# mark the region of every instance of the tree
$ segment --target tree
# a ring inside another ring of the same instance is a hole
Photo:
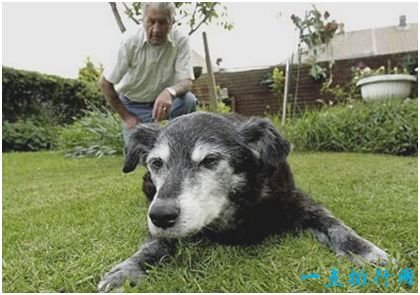
[[[233,28],[233,24],[227,21],[227,7],[219,2],[174,2],[177,9],[177,13],[175,23],[178,25],[188,25],[190,29],[189,36],[199,29],[203,25],[207,25],[214,22],[227,30],[231,30]],[[119,3],[124,7],[124,11],[130,20],[137,24],[141,23],[143,15],[140,2],[135,2],[127,4],[124,2]],[[110,1],[110,5],[119,28],[122,33],[126,30],[124,25],[116,3]]]
[[[79,72],[78,79],[82,81],[90,83],[94,83],[98,82],[101,76],[103,71],[103,67],[102,64],[96,65],[94,63],[88,55],[85,62],[85,66],[79,69]]]
[[[299,31],[299,38],[300,40],[299,49],[301,49],[301,44],[305,44],[307,49],[306,53],[309,55],[308,61],[311,66],[310,75],[316,80],[324,80],[327,76],[327,70],[319,65],[317,63],[317,58],[320,51],[323,50],[322,46],[330,43],[333,38],[338,27],[336,20],[328,21],[330,15],[328,11],[325,11],[323,15],[313,4],[313,8],[308,12],[306,12],[303,20],[296,15],[292,15],[291,18],[293,22]]]

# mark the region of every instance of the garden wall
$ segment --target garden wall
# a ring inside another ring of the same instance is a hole
[[[216,83],[223,88],[228,88],[229,96],[234,97],[234,110],[238,113],[249,116],[254,115],[264,115],[267,111],[273,113],[280,110],[280,98],[276,98],[271,92],[267,85],[260,83],[271,74],[273,67],[244,71],[228,72],[220,71],[215,73]],[[413,55],[416,61],[418,51],[405,53],[344,60],[336,60],[333,73],[335,84],[346,84],[351,78],[351,67],[355,66],[361,62],[374,69],[383,65],[387,66],[389,59],[392,67],[399,65],[402,58],[408,54]],[[320,99],[327,101],[328,97],[320,95],[321,82],[314,81],[309,75],[309,66],[303,66],[301,69],[301,76],[299,85],[297,102],[298,105],[297,112],[309,106],[318,106],[321,104],[316,101]],[[195,81],[193,87],[193,91],[201,102],[205,102],[209,100],[207,81],[207,74],[203,74],[200,78]],[[294,94],[296,83],[297,65],[292,66],[292,77],[290,83],[289,93]],[[284,70],[284,65],[278,65],[278,67]],[[322,64],[328,67],[327,63]],[[289,97],[290,102],[293,97]]]

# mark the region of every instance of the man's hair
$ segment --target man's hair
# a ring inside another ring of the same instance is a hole
[[[173,2],[143,2],[142,1],[141,6],[143,13],[143,20],[145,20],[146,12],[150,7],[160,10],[165,10],[169,12],[169,19],[170,23],[173,23],[175,19],[176,8]]]

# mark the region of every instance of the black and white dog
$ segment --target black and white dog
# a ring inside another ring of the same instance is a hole
[[[372,243],[362,238],[358,234],[296,187],[289,167],[286,160],[291,147],[268,120],[261,119],[240,120],[234,117],[228,117],[207,113],[195,113],[177,118],[164,127],[154,124],[140,124],[131,136],[127,149],[123,172],[127,173],[133,171],[139,163],[146,164],[149,171],[144,177],[143,190],[150,201],[148,216],[149,237],[142,247],[131,257],[114,267],[111,271],[104,275],[98,287],[99,291],[105,292],[122,285],[127,279],[135,285],[145,273],[148,265],[156,264],[165,256],[175,254],[178,239],[198,235],[203,235],[218,242],[244,245],[256,243],[271,234],[302,230],[308,230],[339,255],[347,255],[357,263],[361,261],[383,265],[388,261],[387,254]]]

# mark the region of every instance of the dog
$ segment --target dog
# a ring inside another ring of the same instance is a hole
[[[358,234],[296,187],[292,173],[286,160],[291,148],[289,142],[282,137],[269,120],[259,118],[241,119],[234,116],[228,117],[210,113],[193,113],[174,119],[165,127],[155,124],[139,124],[131,135],[126,151],[123,173],[128,173],[136,169],[138,164],[146,164],[148,171],[143,178],[143,190],[150,203],[148,211],[148,224],[149,234],[147,240],[133,256],[118,264],[103,276],[98,286],[98,291],[107,292],[123,284],[127,280],[134,286],[145,276],[148,266],[157,264],[163,257],[175,255],[178,239],[197,236],[203,236],[213,241],[229,244],[248,245],[258,243],[270,234],[308,230],[321,242],[329,246],[336,254],[349,256],[355,263],[366,262],[379,265],[385,265],[389,259],[387,253]]]

